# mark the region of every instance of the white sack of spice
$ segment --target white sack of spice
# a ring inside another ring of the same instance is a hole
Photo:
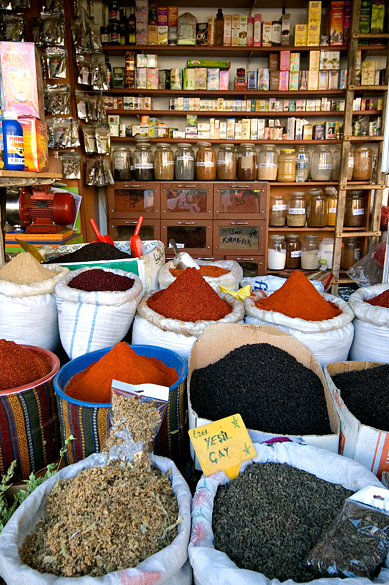
[[[110,414],[111,426],[101,452],[108,452],[110,460],[120,459],[132,462],[139,467],[149,466],[149,455],[153,450],[153,441],[160,428],[167,409],[169,393],[169,388],[153,384],[133,385],[113,380],[111,391],[111,398],[112,406]]]
[[[152,456],[154,468],[151,473],[130,468],[126,463],[115,461],[107,464],[107,455],[99,453],[65,468],[37,488],[23,503],[0,534],[0,573],[8,585],[64,585],[68,582],[74,585],[122,585],[126,583],[153,583],[157,581],[159,585],[190,585],[192,581],[191,569],[187,560],[187,551],[190,529],[191,494],[187,484],[172,461],[164,457]],[[45,542],[37,542],[41,547],[35,553],[31,532],[41,526],[46,521],[51,537]],[[56,515],[56,521],[51,526],[47,501]],[[22,562],[30,557],[31,563]],[[24,550],[19,554],[22,544]]]

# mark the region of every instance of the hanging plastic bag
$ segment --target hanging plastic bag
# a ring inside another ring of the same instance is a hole
[[[77,82],[81,85],[90,85],[91,77],[91,60],[84,55],[76,55],[76,62],[78,71],[77,78]]]
[[[85,151],[87,154],[96,153],[97,151],[96,144],[95,127],[93,126],[88,125],[84,125],[82,129],[83,133],[84,143],[84,147]]]
[[[91,63],[91,81],[92,89],[100,91],[106,91],[110,90],[108,77],[107,73],[107,69],[103,55],[93,56]]]
[[[76,152],[63,152],[59,154],[62,165],[62,173],[64,178],[69,179],[81,179],[81,154]]]
[[[109,127],[105,126],[99,126],[95,128],[96,149],[98,153],[103,154],[110,154],[110,132]]]
[[[71,113],[70,101],[71,91],[70,85],[66,84],[59,84],[57,85],[46,85],[46,92],[47,100],[46,107],[47,113],[55,115],[67,115]]]
[[[66,78],[66,68],[67,50],[63,48],[59,47],[47,47],[45,53],[46,51],[46,59],[48,75],[49,79]]]
[[[46,12],[51,13],[63,13],[64,9],[64,0],[46,0],[45,5],[46,3]]]
[[[87,185],[100,186],[105,186],[109,184],[113,185],[114,181],[109,161],[105,159],[86,159],[86,174],[85,181]]]
[[[18,14],[13,14],[7,15],[7,14],[3,16],[3,20],[5,31],[5,40],[13,42],[24,42],[25,40],[24,19],[24,15]]]
[[[386,246],[386,242],[384,241],[376,245],[362,258],[358,261],[347,271],[347,275],[361,287],[366,287],[382,283],[383,269],[385,260]]]
[[[39,47],[43,45],[42,36],[42,22],[41,18],[36,17],[31,20],[31,24],[32,40],[37,47]]]

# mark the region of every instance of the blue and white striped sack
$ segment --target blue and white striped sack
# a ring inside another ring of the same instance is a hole
[[[83,272],[93,269],[92,267],[85,267],[68,273],[55,287],[55,294],[58,313],[58,322],[60,339],[63,347],[70,359],[101,349],[111,347],[122,340],[128,332],[143,294],[143,283],[137,275],[117,269],[102,268],[104,271],[131,278],[135,281],[131,289],[127,291],[111,291],[87,292],[69,287],[68,283],[74,278]]]

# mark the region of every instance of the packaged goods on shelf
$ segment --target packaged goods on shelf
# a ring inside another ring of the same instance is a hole
[[[307,25],[305,24],[296,24],[295,27],[295,36],[294,45],[297,46],[306,46],[307,44]]]
[[[23,129],[24,149],[25,166],[28,171],[44,172],[48,170],[48,146],[47,125],[44,121],[33,118],[18,118],[19,123],[21,124]]]

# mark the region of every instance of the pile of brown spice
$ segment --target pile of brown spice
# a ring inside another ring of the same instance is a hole
[[[158,470],[142,471],[128,464],[116,460],[105,466],[86,469],[73,478],[58,481],[47,496],[46,517],[39,520],[33,533],[27,536],[19,551],[22,562],[42,573],[50,573],[58,576],[73,577],[89,576],[98,577],[114,571],[135,567],[142,561],[169,545],[177,535],[177,526],[182,520],[179,514],[177,501],[173,493],[171,483],[167,477]]]
[[[51,366],[49,360],[43,356],[26,349],[12,341],[8,341],[4,339],[0,339],[0,391],[16,388],[39,380],[51,372]]]
[[[17,284],[30,284],[50,279],[57,275],[56,271],[49,270],[45,268],[34,258],[28,253],[20,253],[9,262],[0,268],[0,280],[5,280]]]
[[[230,272],[225,269],[218,266],[206,265],[200,265],[198,272],[204,277],[209,277],[216,278],[228,273]],[[173,277],[177,278],[179,276],[183,273],[183,270],[178,268],[168,268]]]

